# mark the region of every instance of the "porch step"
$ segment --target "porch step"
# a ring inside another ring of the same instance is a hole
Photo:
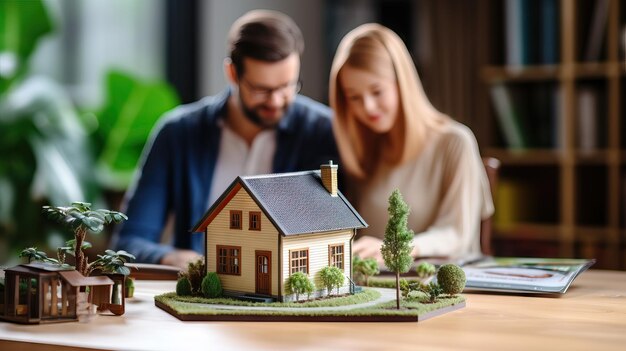
[[[272,297],[261,295],[249,294],[245,294],[243,295],[238,295],[234,297],[239,300],[255,302],[271,303],[276,301],[276,299]]]

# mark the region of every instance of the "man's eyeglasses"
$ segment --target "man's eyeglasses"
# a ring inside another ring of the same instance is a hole
[[[271,98],[275,92],[285,97],[289,97],[295,95],[300,91],[302,87],[302,83],[300,80],[293,82],[288,83],[284,85],[278,87],[272,88],[261,87],[253,85],[244,78],[242,77],[240,81],[244,83],[247,86],[249,93],[253,99],[261,101],[265,101]]]

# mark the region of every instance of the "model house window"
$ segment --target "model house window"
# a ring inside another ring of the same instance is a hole
[[[329,266],[334,266],[342,270],[344,269],[344,247],[343,243],[338,245],[329,245]]]
[[[231,246],[221,246],[217,245],[217,273],[224,274],[240,275],[241,257],[241,247]]]
[[[261,229],[261,212],[256,211],[253,211],[249,212],[249,230],[255,230],[260,231]]]
[[[308,261],[309,253],[308,249],[301,249],[299,250],[294,250],[290,251],[290,275],[297,272],[301,272],[303,273],[308,274]]]
[[[242,229],[242,224],[241,226],[242,218],[242,211],[232,210],[230,212],[230,229]]]

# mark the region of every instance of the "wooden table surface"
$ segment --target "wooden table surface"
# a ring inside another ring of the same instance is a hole
[[[198,349],[243,350],[411,350],[421,349],[480,350],[490,349],[507,350],[626,350],[626,272],[589,270],[576,279],[566,294],[559,297],[507,295],[501,294],[467,294],[467,308],[418,323],[314,323],[252,322],[182,322],[154,306],[153,295],[174,290],[175,281],[136,281],[136,297],[128,301],[126,314],[120,317],[98,316],[90,323],[69,323],[42,325],[19,325],[0,322],[0,350],[66,350],[73,349],[173,350]]]

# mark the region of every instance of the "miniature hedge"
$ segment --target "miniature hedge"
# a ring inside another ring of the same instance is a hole
[[[186,276],[182,276],[177,282],[176,287],[176,294],[179,296],[191,296],[192,294],[192,289],[190,281]]]
[[[216,272],[209,272],[202,280],[201,287],[201,291],[203,296],[207,298],[216,298],[222,296],[222,288],[220,279]]]
[[[444,293],[450,295],[454,295],[458,294],[462,292],[465,286],[466,282],[466,277],[464,272],[460,266],[453,264],[445,264],[438,269],[437,276],[437,281],[441,287]]]

